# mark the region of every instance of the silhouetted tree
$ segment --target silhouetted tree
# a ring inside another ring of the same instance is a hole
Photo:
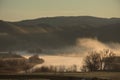
[[[100,62],[101,66],[101,70],[105,70],[109,69],[109,71],[112,66],[111,63],[115,60],[113,60],[115,56],[115,53],[112,51],[108,49],[104,49],[103,51],[100,51],[101,55],[101,64]]]
[[[90,55],[87,55],[84,61],[85,62],[85,66],[83,67],[87,67],[88,71],[95,71],[99,69],[99,64],[100,66],[99,62],[100,64],[100,54],[96,53],[98,52],[93,51],[88,54]]]
[[[112,69],[112,67],[111,63],[115,55],[116,54],[111,51],[112,50],[107,49],[105,49],[99,52],[95,51],[88,52],[90,53],[85,57],[84,62],[84,64],[81,70],[84,71],[91,71],[104,70],[108,70]]]

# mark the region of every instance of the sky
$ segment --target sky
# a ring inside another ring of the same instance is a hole
[[[33,19],[42,17],[46,17],[63,16],[92,16],[108,18],[115,17],[120,18],[120,0],[0,0],[0,20],[11,21],[16,21],[29,19]]]

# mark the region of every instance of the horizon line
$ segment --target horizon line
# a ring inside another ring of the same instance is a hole
[[[116,18],[120,18],[120,17],[105,17],[95,16],[85,15],[81,16],[73,15],[69,16],[71,15],[67,16],[66,15],[64,16],[44,16],[40,17],[36,18],[38,17],[34,18],[29,18],[18,20],[4,20],[0,19],[0,21],[13,22],[19,22],[32,20],[40,19],[47,18],[51,18],[64,17],[91,17],[98,18],[109,19]]]

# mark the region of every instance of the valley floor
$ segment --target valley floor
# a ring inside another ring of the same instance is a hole
[[[22,75],[21,73],[21,75],[17,74],[13,75],[15,74],[11,75],[6,74],[8,75],[0,75],[0,80],[6,80],[12,78],[15,80],[19,79],[19,78],[27,80],[29,79],[30,80],[61,80],[59,79],[64,80],[83,80],[81,79],[88,80],[94,80],[92,79],[97,80],[120,80],[120,72],[87,72],[83,73],[82,72],[78,73],[39,73],[25,74]],[[41,79],[42,78],[44,79]]]

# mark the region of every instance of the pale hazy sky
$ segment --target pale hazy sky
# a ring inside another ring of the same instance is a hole
[[[120,19],[120,0],[0,0],[0,20],[15,21],[27,19],[31,19],[43,17],[60,16],[88,16],[105,17],[109,18],[112,17],[119,17]]]

